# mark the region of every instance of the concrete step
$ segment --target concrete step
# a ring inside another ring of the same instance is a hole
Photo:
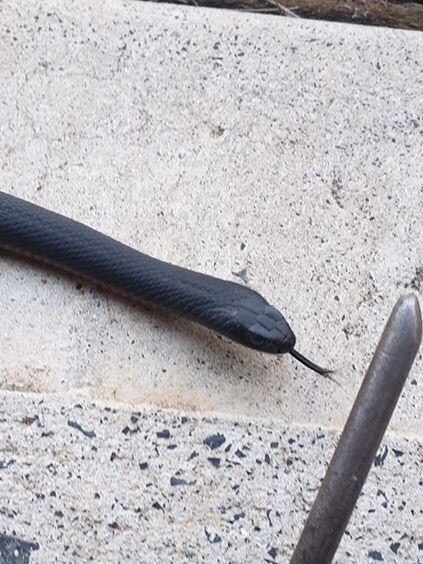
[[[31,554],[30,562],[117,562],[288,562],[335,446],[338,434],[327,429],[284,424],[270,419],[228,418],[154,409],[131,410],[119,404],[95,404],[77,397],[2,392],[2,498],[0,514],[0,529],[39,546],[19,548]],[[338,564],[379,561],[390,562],[420,562],[422,558],[421,509],[423,442],[390,434],[382,444],[335,559]]]

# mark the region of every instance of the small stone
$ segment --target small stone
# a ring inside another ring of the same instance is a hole
[[[156,433],[157,437],[160,438],[169,439],[171,435],[169,430],[167,429],[165,429]]]
[[[206,528],[205,531],[205,533],[207,538],[209,542],[213,544],[216,543],[220,543],[222,539],[221,538],[217,533],[209,533]]]
[[[378,551],[374,550],[369,550],[368,554],[371,559],[378,561],[384,561],[382,554]]]
[[[174,476],[172,476],[170,480],[170,485],[173,486],[180,486],[185,485],[190,486],[195,485],[196,481],[191,481],[189,482],[184,479],[178,478]]]
[[[276,559],[277,553],[277,549],[273,547],[271,547],[269,551],[268,552],[268,553],[271,557],[272,559]]]
[[[216,457],[212,457],[208,458],[208,460],[215,468],[219,468],[221,463],[221,459]]]
[[[226,440],[225,436],[223,434],[218,433],[216,434],[206,437],[203,442],[211,449],[214,450],[220,447]]]
[[[390,548],[396,555],[401,543],[399,543],[399,542],[395,542],[390,544]]]
[[[388,454],[388,448],[389,447],[385,446],[381,454],[378,454],[375,458],[374,462],[374,466],[379,467],[383,466],[385,460]]]

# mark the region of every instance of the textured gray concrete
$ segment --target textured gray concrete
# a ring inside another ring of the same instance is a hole
[[[0,515],[4,534],[0,550],[15,550],[12,536],[40,546],[19,545],[32,561],[105,561],[121,560],[164,561],[176,550],[181,560],[286,562],[335,441],[332,429],[342,426],[388,315],[398,296],[408,290],[423,293],[423,163],[421,156],[423,101],[423,35],[415,33],[141,3],[4,0],[0,5],[0,189],[64,213],[157,257],[228,279],[244,280],[284,312],[297,335],[299,350],[321,364],[337,368],[338,385],[310,372],[288,357],[279,360],[248,351],[172,317],[128,305],[76,281],[2,255],[0,273],[1,333],[0,374],[3,420]],[[422,506],[423,358],[420,353],[394,416],[380,466],[375,469],[343,545],[339,562],[422,561]],[[217,454],[202,444],[204,437],[221,432],[227,439]],[[179,415],[154,410],[165,407],[192,413],[187,427]],[[120,401],[116,414],[90,403]],[[171,476],[196,484],[171,487]],[[176,441],[155,435],[167,427]],[[139,420],[131,422],[130,409],[139,412]],[[91,438],[68,421],[96,434]]]
[[[150,254],[214,275],[237,280],[235,273],[245,269],[248,282],[284,311],[298,337],[299,349],[320,363],[337,368],[340,387],[313,374],[288,358],[274,359],[243,350],[187,324],[125,305],[90,288],[13,260],[2,259],[0,283],[3,329],[0,374],[2,388],[62,392],[82,388],[92,397],[189,409],[272,416],[284,419],[341,426],[389,311],[403,289],[422,290],[423,240],[423,164],[421,159],[423,38],[422,34],[202,10],[198,11],[140,3],[96,2],[63,4],[50,2],[3,2],[0,98],[1,189],[75,217]],[[406,388],[393,424],[396,429],[414,433],[422,430],[423,396],[417,375],[422,371],[421,357]]]
[[[1,430],[2,434],[1,475],[3,492],[11,492],[0,502],[0,530],[13,531],[16,538],[33,544],[30,563],[95,562],[255,562],[284,563],[288,560],[335,444],[336,435],[328,430],[284,425],[270,421],[252,421],[245,418],[227,419],[161,411],[130,411],[118,406],[94,406],[77,398],[40,398],[36,395],[2,393]],[[423,561],[422,510],[421,506],[423,442],[390,436],[382,445],[336,557],[337,564],[381,561],[390,563]]]

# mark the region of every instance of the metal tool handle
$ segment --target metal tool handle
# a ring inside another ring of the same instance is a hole
[[[420,345],[422,337],[422,323],[420,307],[416,295],[410,294],[399,299],[396,304],[387,323],[341,436],[292,558],[290,564],[324,564],[332,562],[334,556],[376,454]]]

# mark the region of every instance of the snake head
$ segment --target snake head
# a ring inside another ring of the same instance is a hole
[[[283,354],[289,352],[294,348],[296,340],[295,336],[293,332],[285,319],[279,311],[271,305],[267,305],[261,313],[256,317],[255,321],[249,328],[246,334],[250,347],[263,352],[274,354]]]
[[[310,360],[294,349],[296,341],[294,334],[284,317],[277,309],[265,302],[264,306],[259,301],[249,300],[245,306],[240,306],[234,316],[238,324],[238,338],[234,339],[246,346],[264,352],[278,355],[288,353],[304,365],[319,374],[325,376],[329,375],[332,371],[321,367]]]
[[[294,334],[287,322],[280,312],[275,308],[266,302],[260,296],[260,300],[250,299],[245,303],[240,304],[234,309],[233,314],[229,323],[231,327],[230,332],[230,338],[245,346],[263,352],[273,354],[282,354],[292,351],[295,345],[296,339]]]

